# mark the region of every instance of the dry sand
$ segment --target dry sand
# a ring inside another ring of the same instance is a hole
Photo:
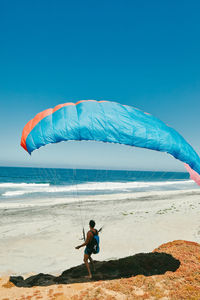
[[[37,286],[29,288],[17,287],[9,281],[9,277],[4,277],[0,279],[0,300],[23,300],[34,299],[65,300],[69,299],[76,300],[113,300],[154,299],[159,299],[166,300],[170,299],[177,300],[181,299],[194,300],[200,300],[200,244],[186,241],[179,240],[163,244],[152,252],[165,253],[170,254],[175,260],[179,260],[180,264],[178,268],[174,271],[176,272],[168,271],[163,274],[146,276],[140,274],[126,278],[123,278],[111,280],[102,280],[84,283],[62,284],[58,284],[47,286]],[[145,262],[146,268],[151,271],[151,266],[148,266],[148,262]]]

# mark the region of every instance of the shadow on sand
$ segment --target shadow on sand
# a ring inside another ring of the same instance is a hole
[[[95,260],[95,265],[96,269],[95,274],[93,271],[93,281],[104,280],[109,280],[122,278],[126,278],[138,275],[142,275],[147,276],[163,274],[167,271],[175,272],[180,266],[180,261],[176,259],[170,255],[171,254],[154,252],[155,253],[140,253],[135,255],[120,259],[116,260],[104,261],[100,262]],[[41,273],[30,277],[25,279],[21,276],[11,276],[10,281],[15,285],[19,287],[47,286],[55,284],[66,284],[87,282],[92,280],[84,278],[87,274],[85,265],[83,264],[78,266],[71,268],[65,271],[59,276],[55,276]]]

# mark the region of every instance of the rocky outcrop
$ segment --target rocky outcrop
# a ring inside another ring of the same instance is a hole
[[[84,277],[87,273],[84,264],[65,271],[58,277],[46,274],[38,274],[25,279],[22,277],[11,277],[9,282],[1,286],[1,292],[7,294],[12,300],[12,295],[18,294],[20,296],[25,294],[29,297],[37,292],[41,299],[50,299],[92,300],[97,299],[105,300],[124,299],[128,300],[135,299],[160,299],[164,300],[177,299],[187,299],[200,300],[200,246],[198,243],[183,241],[180,240],[167,243],[160,246],[151,253],[142,253],[121,259],[101,262],[96,262],[96,269],[93,280],[88,283],[79,283],[88,281]],[[19,288],[17,287],[30,287],[28,288]],[[71,285],[70,283],[77,283]]]
[[[142,253],[116,260],[104,261],[100,262],[95,260],[95,273],[93,270],[93,281],[102,280],[110,280],[122,278],[126,278],[138,275],[150,276],[154,275],[163,274],[168,271],[174,272],[178,269],[180,265],[180,261],[176,259],[170,254],[164,253],[155,252],[153,253]],[[85,265],[83,263],[82,265],[74,267],[65,271],[59,276],[55,276],[41,273],[30,277],[26,279],[20,276],[11,276],[10,281],[17,286],[21,287],[44,286],[56,284],[64,284],[86,282],[90,280],[85,278],[87,274]]]

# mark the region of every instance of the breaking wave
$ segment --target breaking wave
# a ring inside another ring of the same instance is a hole
[[[185,185],[186,188],[191,185],[194,185],[193,181],[189,180],[183,180],[181,181],[168,181],[146,182],[89,182],[80,184],[68,185],[51,185],[47,183],[45,184],[29,183],[31,184],[25,183],[1,183],[0,188],[7,188],[2,193],[2,197],[8,197],[21,196],[26,194],[43,193],[54,193],[58,194],[63,193],[92,192],[97,191],[109,191],[114,193],[116,192],[123,191],[121,192],[127,191],[148,188],[154,188],[165,189],[169,187],[182,187]]]

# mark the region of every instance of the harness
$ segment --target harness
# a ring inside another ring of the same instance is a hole
[[[87,247],[93,254],[97,254],[99,251],[99,238],[97,229],[96,232],[93,232],[91,229],[90,231],[93,235],[93,236],[92,240],[88,243]]]

